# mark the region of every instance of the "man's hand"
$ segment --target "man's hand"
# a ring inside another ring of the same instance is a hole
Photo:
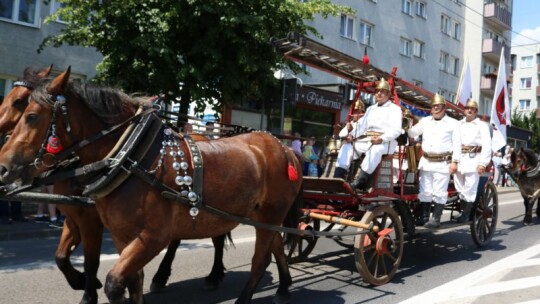
[[[381,144],[383,141],[381,137],[377,136],[372,136],[371,139],[371,143],[374,144]]]
[[[477,168],[478,175],[479,173],[480,175],[484,173],[485,173],[486,169],[484,166],[479,165]]]
[[[457,172],[458,164],[454,162],[452,162],[449,166],[449,170],[450,174],[455,174]]]
[[[346,125],[348,132],[351,132],[352,130],[352,124],[349,122],[348,121]]]
[[[354,140],[353,139],[352,135],[348,135],[345,137],[345,141],[348,143],[350,143]]]

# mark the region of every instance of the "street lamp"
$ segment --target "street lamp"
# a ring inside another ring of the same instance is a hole
[[[294,75],[281,69],[274,73],[274,78],[282,80],[282,98],[281,103],[280,124],[280,135],[281,133],[283,136],[284,131],[284,118],[286,89],[286,80],[289,79],[293,79],[293,78],[300,82],[300,87],[302,87],[303,83],[302,79],[301,79]],[[291,77],[289,78],[284,78],[286,77]]]

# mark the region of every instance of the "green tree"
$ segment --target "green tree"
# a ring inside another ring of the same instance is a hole
[[[512,115],[511,120],[512,126],[518,127],[523,129],[532,131],[532,136],[531,140],[532,148],[536,151],[540,151],[540,121],[536,115],[536,111],[531,111],[527,114],[518,110],[518,108],[515,108]]]
[[[224,103],[236,103],[248,96],[257,97],[276,81],[273,77],[273,71],[283,64],[298,70],[292,62],[287,62],[275,52],[269,42],[272,37],[282,38],[292,31],[304,34],[311,33],[318,36],[317,31],[306,22],[318,16],[326,17],[352,11],[348,8],[332,4],[330,0],[312,0],[305,2],[294,0],[98,0],[59,0],[63,5],[55,14],[48,17],[47,23],[61,17],[67,24],[57,35],[46,37],[39,49],[50,46],[57,47],[64,44],[94,47],[105,56],[97,68],[96,82],[118,86],[129,92],[142,92],[148,94],[164,93],[169,101],[180,97],[181,113],[186,113],[190,102],[195,101],[201,110],[205,101],[218,110]]]

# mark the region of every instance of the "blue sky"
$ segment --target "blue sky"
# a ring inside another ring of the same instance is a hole
[[[513,1],[512,40],[512,45],[522,45],[527,44],[540,43],[540,1],[536,0],[515,0]]]

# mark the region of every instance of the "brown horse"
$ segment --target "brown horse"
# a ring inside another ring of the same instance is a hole
[[[81,206],[64,205],[60,204],[56,206],[66,218],[59,244],[55,254],[55,262],[64,275],[68,283],[73,289],[85,291],[80,303],[97,303],[98,296],[96,289],[103,287],[97,278],[97,274],[103,231],[103,226],[96,208]],[[33,88],[43,79],[48,76],[53,65],[38,71],[31,68],[25,69],[23,77],[14,83],[14,87],[6,96],[0,106],[0,134],[8,134],[12,131],[26,107]],[[212,239],[215,249],[214,265],[210,274],[205,279],[207,289],[215,289],[224,276],[223,251],[225,244],[226,234]],[[163,288],[166,284],[171,272],[171,265],[181,240],[173,240],[169,246],[167,252],[152,281],[151,291],[157,291]],[[84,264],[84,274],[74,268],[70,260],[71,255],[82,241],[83,246]],[[69,181],[55,182],[54,193],[59,194],[80,194]],[[208,140],[203,136],[193,135],[195,140]]]
[[[96,207],[104,224],[110,232],[121,256],[106,277],[105,292],[111,303],[123,303],[126,286],[133,302],[142,304],[142,268],[174,239],[192,239],[218,236],[228,232],[238,225],[238,218],[225,218],[212,214],[218,210],[239,217],[243,217],[264,225],[280,226],[289,214],[291,227],[297,219],[295,200],[300,194],[301,177],[295,179],[292,173],[301,171],[301,166],[291,150],[285,147],[273,136],[261,132],[197,143],[200,157],[193,156],[180,135],[166,129],[159,134],[141,161],[126,164],[131,176],[105,197],[96,199]],[[44,152],[42,146],[54,128],[55,135],[66,148],[93,137],[100,132],[133,117],[137,106],[124,101],[109,99],[107,91],[88,94],[74,84],[69,84],[69,69],[49,83],[35,89],[24,113],[9,139],[0,152],[0,178],[5,183],[12,183],[17,177],[27,182],[40,172],[38,168]],[[250,301],[257,285],[274,255],[278,267],[280,280],[276,300],[288,300],[288,286],[292,283],[285,257],[282,238],[279,233],[256,227],[256,241],[250,277],[237,302],[246,303]],[[82,145],[75,151],[83,164],[90,164],[105,157],[118,140],[119,134],[110,133],[87,145]],[[185,163],[205,164],[202,177],[194,176],[193,166],[184,169],[185,177],[194,177],[194,185],[178,183],[179,169],[176,159],[178,155],[185,156]],[[194,206],[186,205],[182,191],[186,191]],[[173,193],[177,200],[164,199],[163,193]],[[203,181],[202,191],[196,192],[197,181]],[[166,153],[175,147],[179,149],[172,157]]]
[[[521,148],[516,151],[514,150],[511,155],[511,161],[508,170],[511,175],[516,181],[519,187],[522,196],[524,200],[525,212],[524,220],[523,221],[526,226],[532,224],[532,211],[534,204],[540,196],[540,162],[538,161],[538,157],[535,151],[525,148]],[[537,207],[536,213],[540,218],[540,208]]]

